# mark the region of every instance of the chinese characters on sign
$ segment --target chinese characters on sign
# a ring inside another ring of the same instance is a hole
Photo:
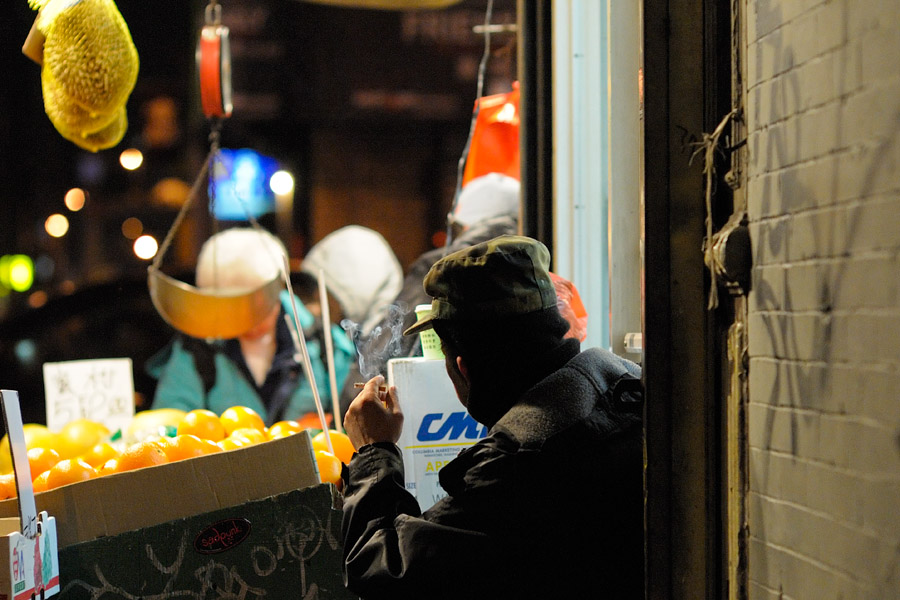
[[[134,415],[134,388],[131,358],[117,358],[47,363],[43,365],[47,422],[48,429],[58,431],[68,422],[81,417],[104,424],[111,431],[126,427]]]

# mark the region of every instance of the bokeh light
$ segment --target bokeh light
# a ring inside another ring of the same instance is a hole
[[[64,215],[57,213],[51,215],[46,219],[44,224],[46,232],[51,236],[57,238],[63,237],[68,232],[69,226],[69,221]]]
[[[154,185],[151,191],[151,198],[153,202],[165,206],[175,208],[180,208],[188,198],[192,187],[187,183],[175,177],[168,177],[162,179]]]
[[[48,301],[49,297],[46,291],[41,290],[37,290],[30,294],[27,301],[29,306],[32,308],[38,308],[44,305]]]
[[[282,195],[292,192],[294,188],[294,179],[291,173],[285,170],[279,170],[272,175],[269,181],[269,187],[275,194]]]
[[[134,252],[137,257],[146,260],[153,258],[156,254],[159,248],[157,240],[151,235],[142,235],[136,239],[133,245]]]
[[[37,356],[37,347],[33,339],[23,339],[14,344],[13,352],[16,358],[21,364],[30,365],[34,363]]]
[[[134,148],[130,148],[125,150],[120,154],[119,161],[123,168],[132,171],[137,169],[143,164],[143,156],[140,150]]]
[[[9,271],[9,285],[14,291],[23,292],[30,289],[34,280],[34,266],[31,257],[21,254],[11,256],[8,267]]]
[[[49,255],[43,254],[36,258],[35,262],[35,277],[38,281],[45,282],[51,280],[55,271],[55,262]]]
[[[64,200],[66,206],[70,211],[75,212],[79,211],[85,206],[86,196],[84,190],[77,188],[71,188],[66,194]]]
[[[143,232],[143,224],[137,217],[129,217],[121,224],[121,231],[126,238],[134,240],[138,238]]]

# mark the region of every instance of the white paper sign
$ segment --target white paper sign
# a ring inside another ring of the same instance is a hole
[[[52,431],[58,431],[68,422],[78,418],[86,418],[103,424],[111,431],[127,427],[134,415],[134,388],[131,358],[114,358],[47,363],[43,364],[47,426]]]

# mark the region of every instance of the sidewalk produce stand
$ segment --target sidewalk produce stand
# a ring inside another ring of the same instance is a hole
[[[304,432],[240,448],[91,479],[40,492],[34,496],[37,509],[55,523],[58,540],[59,598],[65,600],[96,598],[156,599],[169,598],[353,598],[344,588],[341,575],[340,496],[333,484],[320,483],[309,432]],[[18,517],[18,498],[0,501],[0,517]]]

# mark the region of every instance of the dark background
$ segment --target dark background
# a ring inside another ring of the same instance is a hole
[[[29,292],[0,294],[0,387],[20,390],[26,422],[43,420],[42,363],[50,361],[131,356],[139,402],[149,402],[154,382],[143,373],[143,361],[164,345],[173,332],[152,309],[146,289],[146,262],[135,257],[120,225],[127,217],[137,217],[160,242],[166,236],[181,205],[156,193],[162,180],[179,182],[182,190],[192,185],[207,152],[210,124],[200,111],[194,52],[205,3],[185,0],[120,0],[117,4],[129,27],[141,60],[138,81],[128,101],[129,130],[117,147],[91,154],[60,137],[43,111],[39,67],[20,53],[35,16],[25,0],[8,0],[0,10],[0,61],[4,73],[0,100],[0,254],[23,253],[44,264]],[[422,252],[440,243],[456,184],[457,164],[468,133],[484,39],[471,28],[483,22],[487,1],[465,1],[440,11],[383,11],[329,7],[293,0],[226,0],[221,2],[223,23],[230,28],[233,59],[234,115],[222,122],[222,146],[252,148],[274,158],[295,176],[296,188],[286,243],[297,262],[317,240],[343,225],[360,224],[384,234],[405,268]],[[196,202],[165,256],[168,272],[188,278],[200,245],[216,226],[202,202]],[[516,76],[515,35],[493,35],[484,94],[507,92]],[[150,109],[162,105],[175,107],[173,134],[159,142]],[[44,220],[56,211],[67,215],[71,230],[58,240],[44,233]],[[121,150],[131,147],[141,148],[146,162],[135,172],[124,171],[117,162]],[[75,186],[86,190],[89,199],[83,211],[71,214],[63,205],[64,192]],[[515,0],[494,0],[493,23],[515,23]],[[274,227],[271,218],[262,218],[263,225]]]

